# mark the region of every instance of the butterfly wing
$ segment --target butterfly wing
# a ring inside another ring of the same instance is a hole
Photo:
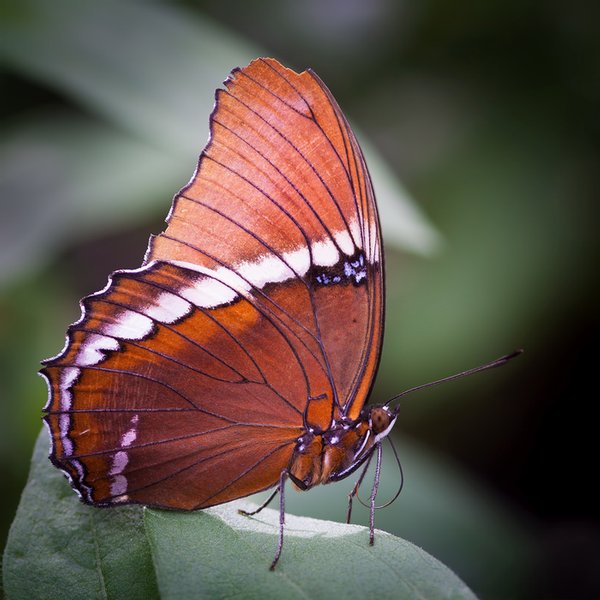
[[[68,473],[85,500],[98,504],[133,501],[156,506],[191,508],[218,503],[239,496],[270,487],[290,457],[294,441],[302,432],[302,414],[307,387],[302,360],[310,364],[310,356],[297,356],[278,326],[246,299],[233,296],[235,290],[211,277],[166,263],[154,263],[139,270],[116,272],[105,290],[83,300],[83,318],[69,329],[66,351],[48,363],[44,370],[53,391],[46,418],[53,435],[53,456],[55,463]],[[213,308],[214,296],[227,290],[232,297],[228,307]],[[283,375],[275,357],[286,360],[288,377]],[[265,353],[265,343],[274,351]]]
[[[242,70],[234,70],[222,90],[217,91],[209,144],[201,156],[195,176],[175,199],[166,231],[150,241],[147,260],[178,260],[217,268],[230,265],[245,278],[257,302],[270,304],[273,296],[282,318],[296,334],[317,342],[317,353],[329,377],[336,405],[351,418],[356,418],[370,390],[378,364],[383,331],[383,272],[380,228],[372,185],[360,147],[337,103],[322,81],[311,71],[298,74],[272,59],[258,59]]]
[[[105,289],[82,300],[82,318],[69,328],[65,349],[42,369],[50,390],[45,419],[52,435],[52,461],[67,474],[85,502],[104,505],[127,502],[182,509],[200,508],[232,500],[275,485],[282,469],[288,465],[297,439],[307,427],[326,430],[335,412],[356,417],[367,396],[377,366],[382,334],[383,288],[379,227],[371,185],[360,149],[337,104],[320,80],[309,71],[299,75],[266,58],[233,73],[218,93],[211,121],[211,138],[192,180],[175,198],[165,232],[151,240],[143,268],[114,273]]]

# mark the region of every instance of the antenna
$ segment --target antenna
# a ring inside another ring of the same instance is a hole
[[[456,374],[442,378],[438,380],[411,388],[400,393],[388,400],[385,404],[386,407],[392,402],[406,395],[419,390],[435,386],[439,384],[463,378],[474,374],[478,372],[502,366],[522,353],[523,349],[519,349],[509,354],[505,355],[485,364],[478,366]]]

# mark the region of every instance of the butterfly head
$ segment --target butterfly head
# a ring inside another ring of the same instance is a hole
[[[370,430],[375,437],[373,442],[378,442],[387,436],[395,424],[397,417],[397,411],[385,405],[374,405],[365,408],[366,413],[365,417],[368,423]]]

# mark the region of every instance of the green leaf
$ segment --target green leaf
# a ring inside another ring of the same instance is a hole
[[[474,598],[473,594],[457,576],[429,554],[406,541],[378,529],[374,547],[368,546],[369,532],[365,527],[318,520],[286,514],[285,538],[282,556],[274,572],[268,570],[277,545],[279,511],[267,508],[253,518],[239,515],[237,509],[251,510],[257,506],[249,502],[238,501],[196,513],[184,514],[149,509],[145,510],[145,521],[155,563],[157,579],[162,598],[225,597],[264,598],[329,598],[338,590],[347,598],[387,597],[402,598]]]
[[[35,447],[30,474],[14,521],[12,525],[4,555],[3,570],[4,590],[8,599],[74,599],[91,600],[97,598],[149,599],[158,597],[150,551],[143,528],[142,509],[138,507],[125,507],[105,510],[92,508],[81,503],[70,488],[65,478],[48,460],[48,434],[42,430]]]
[[[36,444],[30,476],[11,530],[4,556],[4,588],[8,598],[161,598],[227,597],[262,598],[329,598],[334,590],[344,590],[345,597],[444,598],[474,598],[473,594],[453,572],[424,551],[406,541],[378,529],[374,547],[368,545],[368,528],[356,525],[345,525],[286,514],[285,544],[282,557],[274,573],[269,570],[277,543],[279,513],[268,508],[254,517],[242,517],[236,510],[241,507],[251,510],[254,505],[246,500],[192,513],[152,510],[133,507],[98,509],[84,505],[76,497],[61,474],[47,459],[47,434],[42,432]]]

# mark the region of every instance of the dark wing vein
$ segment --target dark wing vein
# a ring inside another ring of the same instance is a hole
[[[197,467],[199,465],[208,460],[213,460],[230,452],[231,450],[227,449],[222,451],[200,459],[191,464],[178,469],[156,480],[134,488],[128,488],[127,493],[133,495],[140,491],[164,482],[177,476],[184,472]],[[286,442],[267,454],[262,456],[260,460],[253,466],[255,467],[277,451],[289,444],[289,442]],[[159,464],[165,464],[181,458],[181,455],[165,461]],[[120,494],[115,494],[106,498],[106,500],[109,500],[120,497]]]
[[[196,343],[195,345],[204,351],[216,361],[220,363],[225,367],[239,376],[240,380],[236,381],[229,379],[225,379],[212,375],[181,361],[175,357],[163,353],[157,350],[138,343],[134,340],[115,337],[114,339],[128,344],[172,362],[183,368],[188,369],[208,378],[225,383],[241,383],[250,382],[261,384],[260,382],[250,380],[240,373],[234,368],[223,361],[207,349]],[[143,312],[127,305],[115,301],[102,299],[97,302],[119,307],[144,316],[152,321],[158,328],[163,327],[192,343],[194,342],[167,324],[157,321]],[[72,331],[79,331],[101,335],[107,335],[100,329],[96,329],[89,327],[82,327],[78,326]],[[81,365],[82,369],[88,365]]]
[[[271,456],[289,444],[289,441],[276,447],[266,454],[264,455],[252,465],[246,469],[227,484],[207,498],[202,503],[203,506],[209,501],[234,485],[241,479],[259,466],[263,462]],[[266,488],[272,487],[272,484]],[[261,490],[257,490],[255,493]]]
[[[240,426],[260,428],[279,429],[291,429],[287,426],[267,424],[262,424],[239,422],[201,432],[191,433],[175,437],[167,438],[139,444],[133,444],[126,447],[127,451],[157,446],[174,442],[200,437],[227,430]],[[101,450],[93,452],[81,453],[76,453],[69,456],[69,460],[77,460],[96,456],[100,456],[114,454],[123,450],[122,445],[115,448]]]
[[[243,180],[254,188],[291,220],[304,238],[308,247],[310,246],[307,234],[297,219],[284,207],[255,183],[209,155],[204,157],[209,159]],[[290,188],[294,190],[303,202],[307,202],[289,179],[271,159],[229,127],[219,121],[215,118],[214,122],[225,129],[256,153],[266,162],[289,184]],[[225,144],[223,141],[219,140],[220,145],[238,156],[246,162],[249,163],[248,159],[241,154],[234,148]],[[252,169],[263,175],[275,185],[277,185],[266,172],[258,167],[255,163],[251,163]],[[213,180],[209,180],[213,183],[219,184]],[[224,188],[230,193],[232,193],[228,188]]]
[[[305,368],[294,346],[283,332],[279,325],[275,321],[275,319],[295,337],[318,362],[317,358],[313,352],[299,336],[278,316],[265,306],[264,307],[255,302],[250,298],[242,296],[245,299],[273,325],[293,353],[304,376],[310,396],[310,381]],[[316,340],[315,336],[303,325],[295,319],[292,315],[255,285],[250,282],[247,278],[236,272],[236,274],[254,290],[256,296],[261,296],[288,317],[289,319],[300,327]],[[190,243],[168,235],[164,231],[161,235],[170,240],[187,246],[202,254],[211,260],[227,269],[232,270],[230,266],[204,250]],[[213,278],[220,283],[228,287],[237,294],[240,295],[239,290],[211,275],[202,271],[202,275]]]
[[[345,164],[330,138],[325,132],[315,115],[310,104],[301,91],[295,86],[293,82],[286,77],[269,63],[261,59],[273,72],[291,87],[302,100],[313,117],[308,117],[289,104],[277,94],[264,86],[245,73],[245,76],[270,93],[280,101],[300,115],[308,119],[313,121],[324,137],[337,158],[349,184],[354,191],[353,179],[349,170],[349,161]],[[335,115],[339,125],[339,111],[337,103],[327,88],[311,69],[307,70],[325,94]],[[339,206],[335,197],[323,180],[319,172],[315,169],[313,164],[302,155],[306,163],[310,166],[326,188],[331,198],[337,207],[340,214],[352,238],[352,236],[343,212]],[[357,214],[360,215],[356,201],[356,194],[353,194],[353,199],[357,208]],[[346,144],[346,139],[340,126],[340,131],[345,146]],[[345,119],[342,114],[342,119]]]
[[[266,384],[267,382],[264,374],[258,363],[245,346],[237,337],[233,335],[229,329],[215,317],[210,311],[203,307],[193,305],[194,309],[199,311],[213,322],[218,327],[237,345],[253,364],[262,377],[263,382],[255,382]],[[178,288],[173,288],[151,281],[143,280],[145,284],[170,293],[188,302],[179,292]],[[182,334],[179,334],[186,340],[203,350],[207,350],[203,346],[199,344],[194,340]],[[227,363],[221,362],[233,370],[238,372]],[[244,377],[239,373],[242,378]]]
[[[53,365],[48,368],[73,368],[99,371],[127,376],[136,377],[159,385],[171,391],[193,407],[197,411],[234,423],[236,422],[229,418],[207,410],[198,406],[190,399],[167,383],[139,373],[127,370],[103,367],[95,365],[86,365],[84,366],[74,363],[61,364]],[[68,413],[74,412],[69,410]]]
[[[272,124],[270,123],[254,110],[240,99],[232,94],[228,91],[224,89],[223,93],[227,93],[230,97],[239,103],[255,115],[269,127],[287,143],[317,175],[323,183],[322,179],[312,164],[292,142],[289,138]],[[329,229],[321,217],[318,212],[301,191],[290,181],[290,185],[304,201],[306,205],[317,219],[336,247],[341,254],[343,253],[337,242]],[[336,202],[334,199],[334,203],[340,214],[345,223],[345,219]],[[325,188],[332,199],[334,198],[328,187],[324,184]]]

